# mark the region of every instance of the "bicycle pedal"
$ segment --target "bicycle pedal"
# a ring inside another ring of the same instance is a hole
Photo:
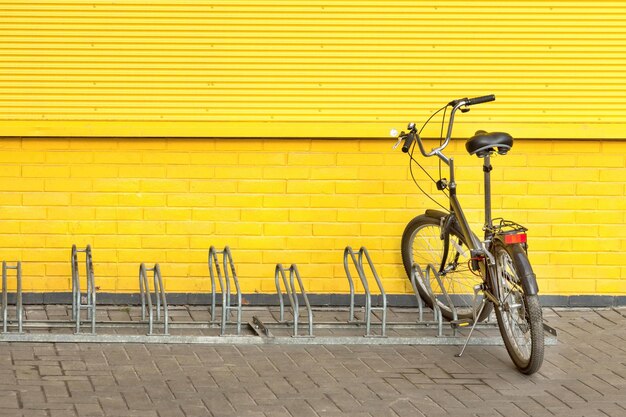
[[[471,319],[457,319],[459,320],[454,320],[449,323],[454,327],[467,327],[472,325],[473,324],[473,320]]]

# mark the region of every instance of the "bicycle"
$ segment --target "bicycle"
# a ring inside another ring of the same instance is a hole
[[[462,355],[477,323],[486,319],[494,308],[499,329],[509,355],[520,372],[530,374],[536,372],[543,362],[544,344],[542,313],[538,298],[538,285],[527,255],[527,229],[513,221],[491,218],[491,156],[496,153],[504,156],[513,147],[513,139],[508,133],[479,131],[465,142],[468,153],[483,159],[485,219],[483,229],[485,238],[481,241],[471,230],[458,198],[455,178],[454,159],[443,154],[450,141],[456,112],[460,109],[462,113],[468,112],[471,106],[496,100],[494,94],[475,98],[463,98],[449,102],[430,117],[418,132],[414,123],[408,124],[408,133],[392,131],[392,135],[398,139],[395,148],[403,141],[402,151],[410,156],[409,166],[413,180],[420,190],[444,210],[427,210],[407,223],[402,238],[401,250],[404,267],[410,279],[413,273],[420,296],[429,307],[438,308],[443,316],[457,326],[472,326],[465,344],[457,357]],[[440,204],[420,187],[413,174],[413,164],[417,164],[424,172],[428,173],[413,156],[416,145],[424,157],[439,157],[440,177],[438,181],[429,175],[431,179],[449,200],[449,209]],[[427,152],[419,133],[443,109],[442,137],[438,146]],[[441,177],[441,162],[449,167],[449,180]],[[447,133],[444,140],[443,131],[448,106],[452,109],[448,119]]]

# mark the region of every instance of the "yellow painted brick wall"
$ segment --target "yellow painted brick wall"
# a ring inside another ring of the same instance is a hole
[[[272,292],[274,263],[297,263],[309,292],[345,292],[348,288],[342,265],[342,250],[346,245],[367,246],[390,294],[411,291],[401,265],[399,245],[404,225],[430,205],[409,180],[406,155],[391,150],[391,140],[165,139],[4,138],[0,142],[0,259],[24,261],[25,291],[69,291],[70,279],[70,245],[93,245],[97,284],[102,292],[136,292],[139,262],[160,262],[168,292],[199,292],[208,290],[207,247],[231,245],[244,292]],[[511,155],[494,158],[494,212],[530,226],[530,252],[543,294],[626,294],[626,238],[625,141],[517,140]],[[454,141],[450,148],[457,159],[459,191],[470,221],[479,228],[481,222],[482,192],[480,160],[465,154],[462,141]],[[423,162],[434,172],[436,161],[428,160]],[[427,189],[434,190],[422,176],[417,176]]]

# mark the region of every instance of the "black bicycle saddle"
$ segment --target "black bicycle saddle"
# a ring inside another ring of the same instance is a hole
[[[476,132],[474,136],[467,140],[465,146],[470,155],[476,154],[479,158],[483,158],[493,152],[497,152],[502,155],[506,154],[513,146],[513,138],[508,133],[500,132],[492,132],[490,133],[480,130]]]

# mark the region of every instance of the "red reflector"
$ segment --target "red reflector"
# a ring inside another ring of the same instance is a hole
[[[508,245],[522,243],[526,243],[527,241],[527,237],[526,233],[520,233],[516,234],[508,234],[504,235],[504,243]]]

